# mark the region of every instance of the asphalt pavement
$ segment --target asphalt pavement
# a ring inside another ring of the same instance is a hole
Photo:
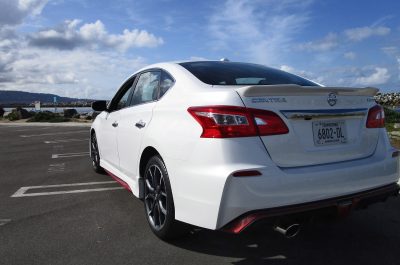
[[[108,176],[93,172],[88,152],[89,128],[77,126],[73,127],[5,125],[0,125],[0,264],[184,264],[308,264],[335,264],[339,265],[354,264],[400,264],[400,199],[396,198],[372,206],[366,210],[355,212],[346,219],[334,222],[313,224],[305,227],[295,239],[286,239],[268,227],[256,225],[239,235],[232,235],[221,232],[202,229],[196,229],[185,237],[171,242],[163,242],[153,235],[146,221],[142,202],[134,197],[129,191],[123,189]]]

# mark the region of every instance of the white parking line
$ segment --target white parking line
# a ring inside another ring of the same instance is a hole
[[[89,154],[89,152],[82,152],[78,153],[72,153],[56,154],[52,154],[52,158],[54,159],[61,158],[76,157],[83,156],[88,156]]]
[[[88,130],[81,130],[77,131],[73,131],[63,132],[47,133],[39,134],[25,135],[21,135],[19,136],[25,138],[32,137],[45,136],[58,135],[62,135],[76,133],[84,133],[82,132],[88,133]]]
[[[52,185],[34,186],[22,187],[10,197],[16,198],[19,197],[25,197],[42,196],[53,195],[68,194],[79,193],[94,192],[101,191],[116,190],[125,189],[122,187],[107,187],[103,188],[81,189],[71,190],[57,191],[43,192],[29,193],[25,193],[29,190],[38,189],[50,188],[49,189],[65,187],[84,186],[96,185],[109,184],[115,184],[118,182],[112,181],[106,181],[102,182],[96,182],[78,183],[64,184]]]
[[[63,172],[65,171],[65,163],[57,163],[53,164],[50,164],[48,169],[47,171],[48,173]]]
[[[10,220],[12,219],[0,219],[0,226],[2,226],[12,221]]]
[[[90,139],[88,138],[84,138],[86,139],[61,139],[49,141],[44,141],[45,144],[49,144],[62,143],[74,142],[87,141]]]

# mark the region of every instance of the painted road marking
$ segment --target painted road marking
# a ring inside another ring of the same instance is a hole
[[[0,226],[2,226],[12,221],[10,220],[12,219],[0,219]]]
[[[124,189],[124,187],[111,187],[101,188],[81,189],[71,190],[57,191],[43,192],[29,193],[25,193],[29,190],[40,189],[48,188],[49,189],[55,189],[65,187],[74,187],[94,185],[111,184],[118,184],[114,181],[104,181],[102,182],[96,182],[78,183],[64,184],[52,185],[34,186],[22,187],[10,197],[16,198],[19,197],[24,197],[43,196],[52,195],[69,194],[78,193],[95,192],[102,191],[117,190]]]
[[[49,173],[60,172],[64,172],[65,168],[65,163],[56,163],[54,164],[50,164],[48,169],[47,172]]]
[[[88,141],[89,139],[90,138],[86,138],[84,139],[61,139],[49,141],[44,141],[44,143],[48,144],[63,143],[73,142]]]
[[[89,152],[82,152],[78,153],[70,153],[56,154],[52,154],[52,158],[54,159],[61,158],[76,157],[83,156],[88,156],[89,154]]]
[[[19,136],[25,138],[30,137],[47,136],[56,135],[61,135],[75,133],[81,133],[86,132],[84,133],[89,133],[89,131],[87,130],[82,130],[78,131],[73,131],[63,132],[47,133],[39,134],[25,135],[21,135]]]

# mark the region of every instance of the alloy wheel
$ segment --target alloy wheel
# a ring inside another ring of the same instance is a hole
[[[148,216],[150,223],[154,229],[158,230],[162,229],[166,221],[168,212],[167,211],[167,197],[166,186],[164,176],[158,165],[152,164],[147,170],[145,176],[145,202],[146,212]]]
[[[91,157],[93,162],[93,166],[97,166],[97,168],[100,164],[100,157],[98,149],[97,140],[95,135],[93,134],[91,138]]]

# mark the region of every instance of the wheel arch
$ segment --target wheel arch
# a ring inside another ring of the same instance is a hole
[[[144,175],[146,167],[147,164],[151,157],[158,155],[162,160],[162,157],[160,153],[152,146],[147,146],[147,147],[143,149],[139,162],[139,177],[138,181],[139,187],[139,198],[142,199],[144,198]]]

